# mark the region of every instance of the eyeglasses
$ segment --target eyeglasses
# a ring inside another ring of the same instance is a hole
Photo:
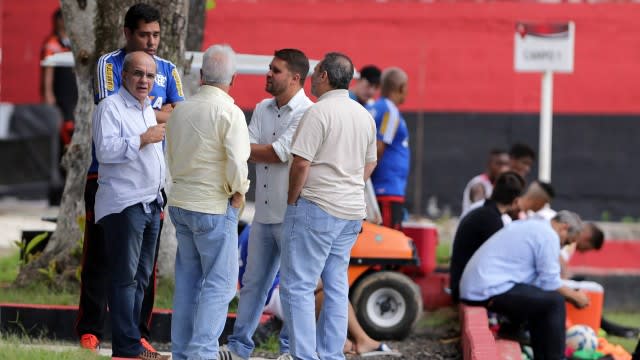
[[[140,70],[135,70],[132,72],[125,70],[125,71],[129,73],[135,78],[136,78],[140,79],[144,77],[148,80],[153,81],[155,80],[156,74],[154,73],[146,73]]]

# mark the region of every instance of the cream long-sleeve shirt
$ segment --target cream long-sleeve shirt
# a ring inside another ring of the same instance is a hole
[[[233,98],[217,87],[203,85],[195,95],[178,105],[173,111],[167,125],[167,153],[169,168],[172,178],[172,186],[169,195],[169,205],[193,211],[212,214],[225,214],[228,201],[233,193],[245,194],[249,188],[248,171],[247,163],[250,153],[249,134],[244,114],[240,108],[234,104]]]

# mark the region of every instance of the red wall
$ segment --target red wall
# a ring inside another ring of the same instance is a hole
[[[49,0],[24,1],[20,0],[0,0],[0,8],[2,8],[2,14],[0,26],[0,38],[2,49],[2,62],[0,69],[1,86],[0,91],[0,101],[16,103],[36,103],[40,101],[39,83],[40,75],[40,69],[39,64],[41,47],[45,39],[52,32],[52,15],[59,6],[59,1]]]
[[[640,4],[611,3],[607,4],[547,4],[504,2],[480,3],[424,3],[416,1],[398,1],[380,2],[372,0],[333,1],[327,0],[217,0],[215,8],[208,13],[204,45],[222,42],[230,44],[239,52],[271,54],[275,48],[298,47],[315,59],[329,51],[338,50],[350,55],[358,67],[371,62],[383,67],[394,65],[405,68],[410,76],[410,94],[404,110],[415,110],[474,112],[537,112],[539,108],[540,79],[538,74],[516,74],[513,70],[513,28],[516,20],[543,21],[559,21],[572,20],[576,22],[576,51],[575,73],[568,75],[556,74],[554,103],[556,112],[616,114],[640,113],[640,92],[636,85],[640,79],[640,29],[636,24],[640,16]],[[52,0],[24,1],[0,0],[2,11],[1,34],[3,61],[0,68],[1,86],[0,101],[21,103],[38,102],[39,54],[41,44],[51,27],[51,15],[59,2]],[[233,93],[241,107],[250,108],[267,95],[264,91],[264,78],[244,76],[239,78]]]
[[[568,75],[555,75],[555,111],[568,113],[640,113],[640,92],[636,84],[640,81],[640,29],[637,25],[640,14],[640,4],[547,4],[502,2],[480,3],[425,3],[414,1],[379,2],[375,1],[317,1],[217,0],[217,7],[209,12],[204,45],[222,42],[230,44],[239,52],[272,53],[275,48],[298,47],[314,58],[318,58],[328,51],[339,50],[351,56],[357,67],[370,63],[386,66],[395,65],[404,68],[410,76],[410,94],[404,110],[510,112],[537,112],[539,108],[540,78],[538,74],[516,74],[513,70],[513,31],[516,20],[541,21],[576,21],[575,73]],[[240,79],[233,93],[242,107],[252,107],[257,100],[265,96],[261,79]]]

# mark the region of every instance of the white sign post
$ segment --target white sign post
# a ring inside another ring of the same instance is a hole
[[[547,182],[551,182],[551,168],[553,96],[553,72],[573,73],[575,28],[574,22],[549,24],[543,23],[520,23],[516,24],[515,32],[514,65],[516,72],[542,72],[540,123],[539,146],[539,180]]]

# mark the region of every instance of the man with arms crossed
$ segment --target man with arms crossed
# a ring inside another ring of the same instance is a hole
[[[144,291],[148,284],[154,262],[163,201],[161,192],[165,179],[165,164],[161,141],[165,133],[164,124],[158,125],[148,96],[156,77],[156,63],[151,56],[143,52],[133,52],[125,56],[122,73],[123,86],[118,92],[101,102],[94,113],[93,124],[93,138],[96,156],[100,165],[95,206],[95,220],[102,226],[107,250],[107,272],[110,278],[108,298],[112,329],[113,357],[131,357],[143,359],[166,359],[170,358],[144,348],[140,341],[140,332],[138,328]]]
[[[251,147],[250,161],[256,163],[256,210],[249,237],[246,269],[242,279],[243,286],[240,291],[240,299],[233,333],[229,338],[228,347],[234,358],[248,359],[255,346],[252,337],[256,329],[270,289],[280,265],[281,227],[286,207],[289,170],[288,164],[292,137],[304,112],[313,104],[302,89],[309,70],[309,62],[304,53],[296,49],[283,49],[275,52],[267,73],[265,90],[274,96],[259,103],[253,113],[249,128]],[[280,341],[280,352],[284,354],[289,352],[286,325],[281,332]]]
[[[349,98],[347,89],[354,72],[353,64],[347,56],[339,53],[330,53],[315,67],[312,77],[311,93],[318,97],[318,102],[305,113],[294,136],[291,152],[294,156],[289,179],[288,205],[283,224],[281,264],[281,299],[290,337],[290,349],[294,359],[344,359],[343,348],[347,333],[348,290],[347,271],[351,249],[361,228],[361,223],[365,216],[364,183],[376,166],[375,123],[364,107]],[[325,299],[316,327],[314,291],[320,278],[323,280]]]

